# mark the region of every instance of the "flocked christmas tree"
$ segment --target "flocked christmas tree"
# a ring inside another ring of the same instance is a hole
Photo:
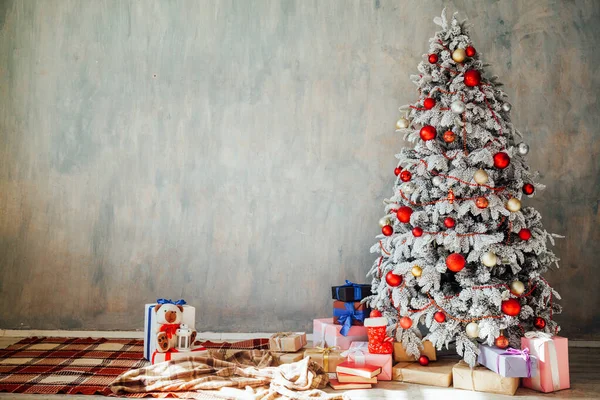
[[[457,20],[456,15],[448,22],[444,13],[433,21],[442,28],[430,41],[429,52],[418,65],[418,75],[410,76],[418,88],[419,97],[416,103],[399,108],[406,114],[397,123],[398,131],[416,146],[401,149],[392,198],[384,200],[386,215],[380,221],[382,233],[370,251],[380,253],[371,270],[373,295],[368,300],[373,309],[380,310],[389,322],[388,333],[402,343],[408,354],[418,355],[422,340],[429,340],[439,349],[455,344],[457,352],[472,366],[476,361],[478,341],[504,348],[509,345],[520,349],[520,339],[526,331],[537,330],[555,333],[559,328],[552,318],[561,308],[552,300],[560,298],[541,275],[559,260],[547,247],[547,241],[553,243],[553,235],[542,228],[540,213],[530,207],[522,207],[522,201],[543,187],[527,164],[528,145],[519,140],[520,134],[510,122],[510,104],[495,77],[485,78],[481,57],[473,46],[464,23]]]

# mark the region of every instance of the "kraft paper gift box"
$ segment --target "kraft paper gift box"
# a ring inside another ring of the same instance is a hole
[[[195,347],[188,351],[179,351],[175,349],[172,349],[166,352],[161,353],[157,351],[154,351],[150,360],[152,364],[173,360],[192,359],[196,357],[208,357],[209,353],[207,349],[202,346],[198,346],[200,347]]]
[[[361,301],[366,297],[371,295],[371,284],[357,284],[346,280],[345,285],[332,287],[332,299],[347,302]]]
[[[393,354],[395,362],[417,362],[418,358],[407,354],[404,348],[400,342],[394,342],[394,347]],[[420,351],[421,351],[420,355],[424,355],[428,357],[430,361],[434,361],[437,359],[436,354],[436,349],[430,341],[422,341],[423,347]]]
[[[465,361],[461,361],[452,368],[453,382],[454,388],[481,392],[514,395],[519,385],[519,378],[511,377],[503,377],[496,373],[482,366],[477,366],[472,369]]]
[[[568,356],[568,339],[563,337],[553,336],[540,332],[527,332],[521,339],[521,349],[528,348],[531,355],[537,357],[539,374],[535,377],[529,378],[524,378],[522,381],[523,386],[535,390],[546,393],[570,388],[570,382]]]
[[[353,341],[368,341],[367,328],[363,326],[350,326],[344,336],[343,333],[343,329],[347,326],[334,324],[332,318],[314,319],[313,322],[313,342],[321,346],[330,347],[337,346],[342,350],[347,350]]]
[[[354,326],[360,326],[364,325],[364,320],[368,317],[371,310],[366,304],[362,304],[359,302],[345,302],[337,300],[333,302],[333,324],[344,325],[350,324]]]
[[[312,361],[316,362],[318,364],[323,367],[326,372],[331,373],[336,373],[336,367],[343,362],[346,361],[346,357],[341,355],[342,352],[343,351],[336,347],[318,347],[314,348],[307,348],[304,352],[304,357],[310,357]]]
[[[158,301],[165,301],[164,299],[160,299],[155,303],[146,304],[144,310],[145,314],[144,333],[144,358],[150,361],[153,354],[156,349],[156,338],[158,326],[156,322],[156,313],[153,308],[158,304]],[[186,301],[180,300],[172,303],[183,305],[182,324],[186,324],[190,328],[195,329],[195,307],[184,304]]]
[[[342,352],[342,356],[345,356],[349,360],[370,365],[381,367],[381,373],[376,377],[380,381],[387,381],[392,380],[392,367],[393,365],[392,354],[373,354],[368,351],[368,342],[353,342],[348,350]]]
[[[456,363],[455,359],[451,360],[441,360],[433,362],[426,366],[421,366],[420,364],[411,362],[402,362],[395,365],[392,370],[392,376],[393,380],[411,383],[442,387],[448,387],[452,385],[452,371],[453,367]]]
[[[510,348],[506,349],[500,349],[496,347],[480,344],[479,349],[480,353],[478,357],[478,363],[495,372],[504,377],[534,377],[538,375],[538,366],[537,357],[529,355],[529,350],[519,350]]]
[[[273,358],[273,365],[278,366],[284,364],[289,364],[294,362],[301,361],[304,357],[305,349],[297,352],[292,353],[282,352],[272,352],[271,354]]]
[[[270,350],[278,352],[296,352],[307,344],[306,333],[304,332],[280,332],[271,336],[269,340],[269,344]]]

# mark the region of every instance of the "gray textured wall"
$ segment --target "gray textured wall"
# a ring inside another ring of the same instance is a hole
[[[373,259],[368,250],[379,230],[377,222],[383,211],[382,199],[391,194],[395,153],[403,144],[394,129],[398,106],[417,98],[410,77],[436,28],[432,21],[445,4],[470,18],[475,46],[491,65],[487,73],[500,75],[514,104],[513,119],[531,145],[530,161],[540,171],[549,189],[528,203],[540,208],[548,229],[568,236],[557,245],[563,268],[547,275],[564,296],[563,331],[572,338],[600,338],[599,206],[599,67],[600,4],[596,1],[352,1],[82,1],[42,0],[0,2],[0,303],[0,328],[132,329],[143,327],[141,304],[159,296],[185,299],[198,307],[198,329],[236,331],[310,329],[312,318],[330,314],[329,286],[346,278],[361,281]]]

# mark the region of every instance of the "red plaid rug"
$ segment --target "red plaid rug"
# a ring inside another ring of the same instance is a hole
[[[148,365],[148,361],[143,358],[143,341],[134,339],[50,338],[27,338],[0,351],[0,392],[43,394],[92,394],[113,395],[108,385],[119,375],[131,369]]]

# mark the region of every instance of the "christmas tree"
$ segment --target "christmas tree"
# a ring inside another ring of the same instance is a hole
[[[433,21],[442,28],[430,41],[429,52],[418,65],[419,74],[410,76],[418,89],[418,102],[399,108],[405,114],[397,123],[397,128],[415,147],[401,149],[392,198],[384,200],[386,215],[379,221],[383,231],[371,251],[379,254],[371,270],[373,295],[367,301],[389,319],[388,334],[401,342],[408,354],[418,355],[424,339],[431,341],[437,349],[455,344],[457,351],[470,366],[476,363],[478,341],[504,348],[509,345],[520,349],[520,339],[526,331],[535,330],[555,333],[560,329],[552,317],[561,310],[554,300],[560,298],[541,275],[559,260],[547,247],[547,241],[554,243],[552,234],[543,229],[540,214],[531,207],[522,207],[521,201],[543,187],[527,164],[528,145],[520,141],[521,134],[510,122],[510,105],[496,77],[486,78],[483,69],[485,65],[471,42],[465,23],[457,21],[456,14],[449,22],[444,13]]]

